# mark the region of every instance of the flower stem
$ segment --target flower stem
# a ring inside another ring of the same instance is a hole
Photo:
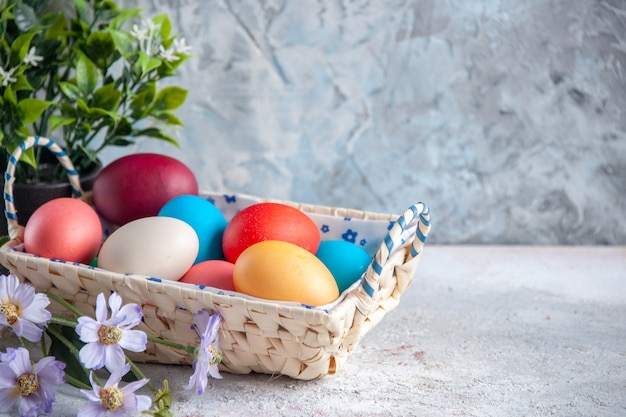
[[[77,324],[77,320],[70,318],[53,314],[51,320],[49,320],[53,323],[61,325],[66,327],[70,327],[75,328]]]
[[[63,306],[74,314],[79,317],[83,315],[83,313],[81,312],[69,303],[62,298],[58,296],[55,294],[49,292],[45,292],[47,296]]]
[[[70,375],[66,373],[65,375],[66,381],[70,383],[72,385],[79,388],[87,389],[91,390],[93,387],[84,383]]]
[[[60,332],[55,328],[51,326],[47,328],[47,331],[53,335],[67,347],[73,355],[77,358],[79,358],[79,351],[77,347]]]
[[[193,354],[195,350],[195,347],[183,345],[173,342],[156,337],[148,335],[148,340],[152,342],[160,344],[176,349],[182,350],[188,353]]]

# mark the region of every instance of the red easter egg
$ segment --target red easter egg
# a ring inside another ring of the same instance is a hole
[[[268,240],[277,240],[291,243],[301,247],[314,254],[318,249],[321,238],[318,228],[311,218],[302,211],[286,204],[270,202],[264,202],[252,205],[238,212],[227,225],[222,238],[222,247],[225,258],[230,262],[234,263],[242,252],[250,246],[256,243]]]
[[[65,197],[52,200],[38,207],[28,221],[24,230],[24,245],[26,252],[44,257],[82,263],[89,264],[98,253],[102,240],[102,226],[99,216],[93,208],[82,200]]]
[[[104,167],[97,176],[92,188],[94,205],[103,218],[112,223],[119,226],[140,218],[156,216],[164,205],[173,198],[182,195],[197,195],[199,191],[197,180],[192,171],[184,164],[176,159],[164,155],[149,153],[140,153],[127,155],[116,160]]]
[[[207,260],[193,265],[179,281],[194,284],[208,286],[225,290],[234,291],[233,276],[234,264],[223,260]]]

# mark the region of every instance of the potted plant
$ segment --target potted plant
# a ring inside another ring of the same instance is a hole
[[[0,0],[0,162],[0,167],[5,169],[8,156],[28,136],[50,137],[63,147],[82,177],[99,165],[101,151],[112,146],[129,146],[143,136],[179,145],[168,129],[183,124],[173,112],[183,104],[188,91],[176,86],[158,87],[159,80],[175,75],[177,68],[190,57],[184,38],[172,33],[172,25],[166,14],[145,20],[138,9],[120,9],[110,0]],[[54,160],[51,165],[46,163],[46,149],[38,148],[24,152],[16,173],[16,205],[21,212],[20,221],[24,223],[32,210],[20,207],[20,198],[41,196],[42,184],[60,183],[70,195],[64,172]],[[35,184],[38,191],[18,191],[19,184]]]

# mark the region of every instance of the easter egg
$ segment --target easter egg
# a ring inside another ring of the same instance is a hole
[[[206,199],[197,195],[181,195],[169,200],[161,209],[158,214],[160,216],[166,216],[180,219],[186,222],[193,228],[197,235],[199,240],[199,249],[194,264],[213,259],[224,259],[222,248],[222,238],[227,222],[221,211],[216,206]]]
[[[268,240],[276,240],[288,242],[301,247],[313,254],[317,251],[320,241],[320,233],[316,224],[305,213],[298,209],[281,203],[263,202],[246,207],[235,215],[228,224],[223,234],[222,245],[224,255],[227,260],[234,263],[242,252],[250,246],[256,243]]]
[[[342,240],[329,240],[321,242],[316,255],[331,272],[337,283],[340,292],[344,291],[360,278],[370,264],[372,259],[368,253],[360,246],[348,241]]]
[[[27,252],[47,258],[51,258],[80,263],[89,264],[96,255],[102,242],[102,225],[99,217],[93,208],[82,200],[66,197],[48,201],[35,210],[27,222],[24,231],[24,247]]]
[[[288,242],[272,240],[267,240],[252,245],[245,249],[238,258],[233,271],[233,280],[235,288],[238,292],[265,299],[283,301],[290,301],[312,306],[326,305],[339,297],[338,287],[332,274],[320,260],[308,250]]]
[[[165,203],[177,196],[188,194],[198,194],[198,185],[196,177],[190,169],[180,161],[168,156],[149,153],[139,153],[127,155],[116,160],[104,167],[99,173],[94,182],[92,190],[94,206],[103,218],[115,225],[120,226],[137,219],[144,217],[156,216]]]
[[[125,224],[113,232],[104,242],[98,256],[98,267],[114,272],[143,275],[168,280],[178,280],[189,270],[197,256],[199,244],[196,233],[193,228],[182,220],[170,217],[153,216],[138,219]]]
[[[233,282],[233,276],[234,264],[223,260],[208,260],[196,264],[191,267],[179,281],[179,282],[183,282],[212,287],[230,291],[236,291]]]

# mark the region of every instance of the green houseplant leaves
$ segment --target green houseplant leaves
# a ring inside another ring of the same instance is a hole
[[[111,146],[128,146],[143,137],[164,141],[179,146],[170,129],[183,125],[174,112],[186,101],[186,89],[174,86],[159,88],[158,81],[176,74],[177,68],[191,56],[183,38],[171,34],[172,26],[167,15],[157,16],[150,20],[141,18],[139,9],[119,9],[114,2],[103,0],[68,0],[72,12],[50,9],[47,1],[31,0],[6,0],[0,12],[0,100],[0,144],[6,155],[29,135],[49,136],[60,142],[80,172],[95,161],[102,150]],[[27,168],[17,176],[36,177],[37,156],[30,150],[22,158]]]

